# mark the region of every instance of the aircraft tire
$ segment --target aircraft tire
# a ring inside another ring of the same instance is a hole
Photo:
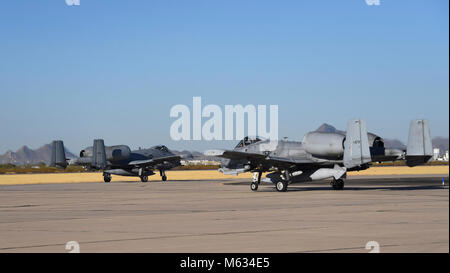
[[[276,190],[279,192],[284,192],[286,191],[288,186],[288,182],[286,181],[278,181],[276,184]]]
[[[140,177],[141,181],[142,182],[148,182],[148,176],[142,176]]]
[[[251,190],[253,191],[257,191],[258,189],[258,183],[256,182],[252,182],[250,186]]]
[[[166,181],[167,180],[167,176],[165,175],[162,176],[162,181]]]
[[[107,174],[102,175],[104,176],[104,182],[109,183],[111,180],[111,175]]]
[[[331,183],[334,190],[343,190],[344,188],[344,180],[342,179],[339,179],[335,180]]]

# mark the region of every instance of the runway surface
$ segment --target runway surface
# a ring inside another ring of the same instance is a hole
[[[261,184],[259,192],[250,192],[248,180],[210,181],[175,181],[142,183],[138,182],[49,184],[0,186],[0,252],[66,252],[65,246],[67,241],[78,241],[81,252],[369,252],[365,248],[367,242],[376,241],[380,246],[380,252],[449,252],[449,200],[448,177],[444,177],[446,187],[442,187],[442,176],[431,175],[424,177],[411,176],[381,177],[349,177],[344,191],[333,191],[326,181],[291,185],[286,193],[278,193],[271,184]]]

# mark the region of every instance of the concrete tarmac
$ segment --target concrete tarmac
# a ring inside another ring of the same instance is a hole
[[[65,246],[67,241],[78,241],[81,252],[369,252],[365,248],[367,242],[376,241],[380,247],[380,252],[449,252],[449,200],[448,177],[445,178],[446,187],[442,187],[442,176],[424,176],[350,177],[343,191],[333,191],[326,181],[290,185],[288,192],[278,193],[271,184],[262,184],[258,192],[250,191],[248,180],[204,181],[130,182],[51,184],[0,186],[0,252],[67,252]]]

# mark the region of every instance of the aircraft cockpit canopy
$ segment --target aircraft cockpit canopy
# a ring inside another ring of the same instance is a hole
[[[163,145],[161,145],[153,147],[154,149],[159,150],[164,152],[168,152],[169,151],[167,147]]]
[[[247,136],[239,142],[235,148],[238,148],[246,146],[262,141],[264,139],[262,139],[258,137],[249,137]]]

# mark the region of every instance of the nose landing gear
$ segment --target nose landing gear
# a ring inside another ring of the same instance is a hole
[[[167,179],[167,177],[165,173],[165,170],[160,170],[160,175],[162,179],[162,181],[166,181]]]
[[[262,173],[261,171],[257,172],[254,172],[253,176],[253,180],[250,186],[251,190],[253,191],[257,191],[258,189],[259,184],[260,184]]]

